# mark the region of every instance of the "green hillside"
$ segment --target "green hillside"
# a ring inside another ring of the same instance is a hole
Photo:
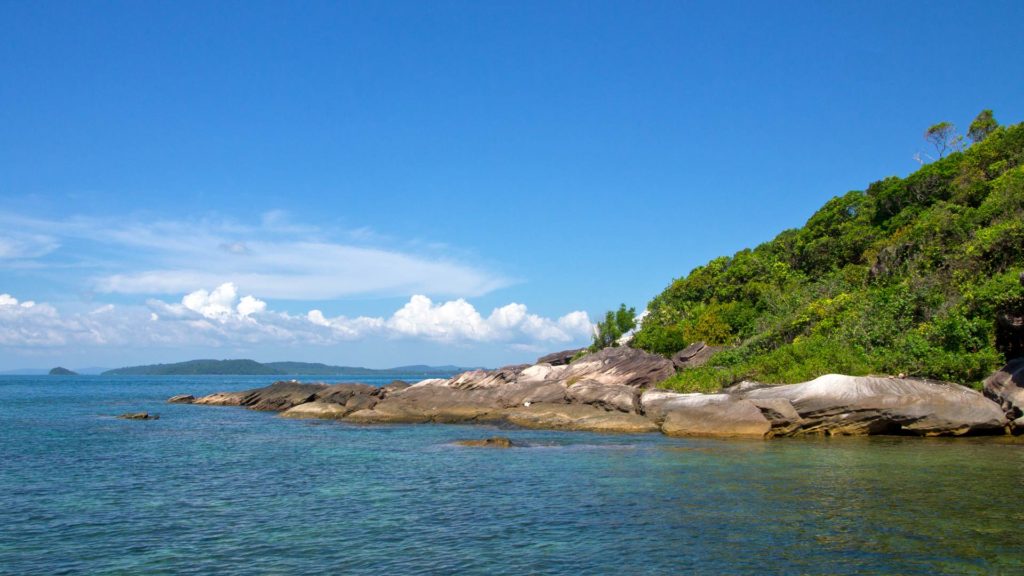
[[[973,144],[960,151],[950,125],[941,123],[928,131],[937,148],[953,148],[952,154],[926,164],[906,178],[890,177],[830,200],[799,229],[784,231],[768,243],[711,261],[672,283],[649,303],[649,314],[631,345],[666,356],[697,340],[732,347],[715,355],[707,366],[683,371],[664,385],[683,390],[709,390],[745,379],[776,383],[804,381],[829,372],[853,374],[903,374],[975,384],[1001,365],[1003,358],[995,343],[995,315],[1002,310],[1024,308],[1024,292],[1018,280],[1024,264],[1024,123],[1008,127],[980,126],[984,112],[972,126]]]
[[[283,375],[284,372],[248,359],[224,360],[201,359],[175,363],[137,366],[114,369],[103,373],[105,375]]]
[[[347,376],[448,376],[467,369],[453,366],[428,366],[422,365],[408,366],[386,369],[374,369],[358,367],[328,365],[321,363],[295,362],[288,361],[261,363],[249,359],[221,360],[202,359],[175,363],[146,365],[119,368],[103,372],[104,375],[258,375]]]

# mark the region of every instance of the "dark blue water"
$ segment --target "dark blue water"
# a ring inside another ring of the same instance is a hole
[[[751,441],[682,440],[659,437],[516,430],[471,426],[365,426],[285,419],[244,409],[163,404],[174,392],[203,393],[264,385],[272,379],[251,377],[0,377],[0,574],[677,574],[681,573],[734,574],[965,574],[1020,573],[1024,568],[1021,493],[1024,488],[1024,444],[1004,439],[921,440],[896,438]],[[505,450],[458,448],[453,440],[485,437],[499,433],[531,447]],[[116,414],[144,410],[161,414],[158,421],[123,421]]]

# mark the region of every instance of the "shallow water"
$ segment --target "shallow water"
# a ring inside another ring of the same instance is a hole
[[[683,440],[654,435],[628,436],[445,425],[377,426],[286,419],[244,409],[163,404],[170,394],[242,389],[270,383],[267,377],[0,377],[0,574],[282,574],[322,572],[349,574],[865,574],[983,574],[1024,572],[1024,544],[1018,534],[1024,515],[1018,503],[1024,483],[1024,442],[998,438],[960,439],[866,438],[753,441]],[[529,447],[505,450],[463,448],[452,441],[502,434]],[[118,421],[116,414],[144,410],[161,414],[158,421]]]

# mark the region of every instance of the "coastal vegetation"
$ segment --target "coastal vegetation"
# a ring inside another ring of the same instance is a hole
[[[830,200],[799,229],[785,230],[768,243],[715,259],[674,281],[648,304],[648,313],[631,344],[636,348],[668,356],[696,341],[726,347],[703,366],[679,372],[661,385],[681,391],[709,391],[746,379],[774,383],[795,383],[835,372],[854,375],[899,374],[952,381],[974,386],[1004,363],[1003,351],[997,348],[995,318],[1001,311],[1024,308],[1024,291],[1018,279],[1024,267],[1024,124],[1000,127],[989,109],[978,115],[967,132],[969,147],[948,121],[933,125],[924,136],[935,148],[934,160],[905,178],[889,177]]]

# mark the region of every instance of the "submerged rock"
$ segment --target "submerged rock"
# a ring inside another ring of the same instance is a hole
[[[502,448],[510,448],[518,445],[506,437],[491,437],[491,438],[476,440],[460,440],[455,442],[455,444],[468,447]]]
[[[147,412],[140,412],[136,413],[125,413],[118,416],[117,418],[121,419],[134,420],[154,420],[159,419],[159,415],[155,414],[150,414]]]

